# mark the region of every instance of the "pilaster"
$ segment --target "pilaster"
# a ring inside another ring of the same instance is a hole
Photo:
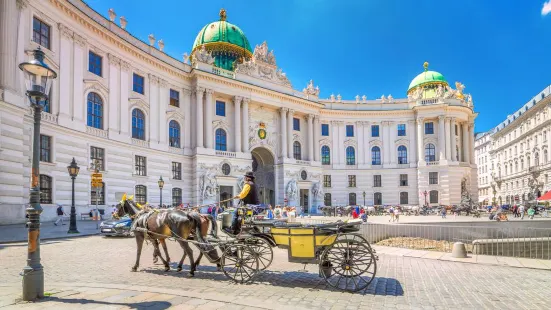
[[[196,116],[197,126],[196,147],[199,148],[204,148],[204,144],[203,123],[204,119],[203,112],[203,97],[205,90],[204,88],[200,87],[196,87],[195,91],[196,93]]]
[[[241,152],[242,150],[242,142],[241,137],[242,139],[241,118],[241,103],[243,99],[244,98],[240,96],[236,96],[233,98],[234,104],[234,122],[235,134],[234,132],[235,140],[235,152]]]
[[[279,111],[280,111],[280,131],[281,129],[280,136],[280,154],[282,158],[282,163],[284,158],[288,157],[287,146],[288,146],[287,139],[287,114],[289,110],[288,108],[281,107]]]
[[[213,126],[212,122],[213,118],[213,98],[214,90],[210,89],[206,89],[205,112],[205,147],[208,149],[213,149],[213,143],[215,138],[213,132]]]

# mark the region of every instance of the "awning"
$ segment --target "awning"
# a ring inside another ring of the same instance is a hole
[[[542,197],[537,198],[538,201],[549,201],[547,200],[551,201],[551,191],[548,191],[548,192],[541,196]]]

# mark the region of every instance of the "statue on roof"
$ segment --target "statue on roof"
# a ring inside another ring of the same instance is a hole
[[[254,50],[253,57],[256,60],[267,63],[271,65],[276,65],[275,54],[274,56],[273,50],[269,51],[266,40],[261,45],[257,45]]]
[[[391,94],[389,94],[387,98],[387,101],[390,103],[392,103],[394,99],[393,98]]]
[[[310,80],[310,81],[306,88],[303,89],[303,92],[307,95],[319,96],[319,93],[320,91],[318,86],[314,87],[313,82],[313,80]]]
[[[464,99],[464,95],[463,92],[466,86],[459,82],[455,82],[456,88],[456,97],[459,99]]]
[[[206,50],[205,45],[202,45],[200,49],[196,49],[193,54],[193,62],[199,62],[206,63],[210,65],[214,64],[215,59],[214,58],[210,52]]]
[[[386,98],[385,98],[384,94],[383,94],[380,99],[382,103],[386,102]]]
[[[436,97],[439,98],[443,98],[444,96],[444,87],[440,84],[439,84],[436,90]]]

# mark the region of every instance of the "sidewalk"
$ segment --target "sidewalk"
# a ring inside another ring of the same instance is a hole
[[[40,238],[41,240],[65,238],[69,238],[99,234],[99,229],[95,229],[101,222],[89,220],[79,221],[77,219],[77,229],[81,234],[68,234],[67,232],[69,228],[69,221],[64,221],[64,225],[59,224],[56,227],[53,222],[41,222]],[[0,244],[5,243],[24,242],[28,240],[28,231],[24,224],[17,224],[13,225],[0,225]]]

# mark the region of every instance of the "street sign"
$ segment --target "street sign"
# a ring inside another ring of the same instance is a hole
[[[103,183],[101,182],[93,182],[91,183],[92,187],[103,187]]]
[[[102,174],[100,173],[92,173],[91,175],[92,183],[101,183],[102,181]]]

